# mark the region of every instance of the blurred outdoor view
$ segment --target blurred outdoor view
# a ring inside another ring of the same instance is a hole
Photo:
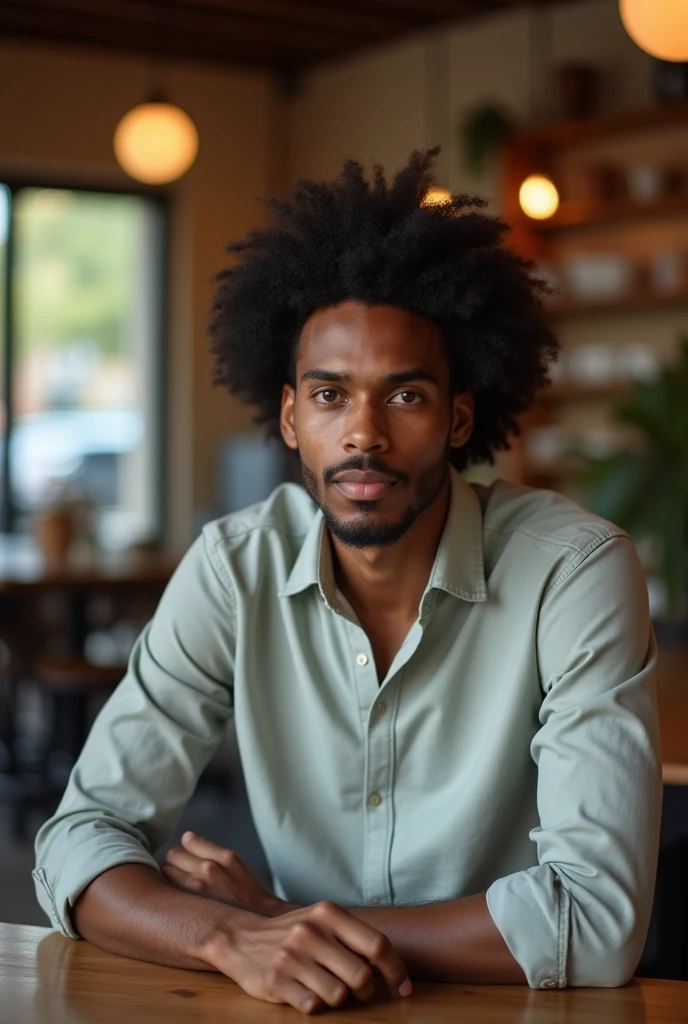
[[[157,205],[139,196],[29,187],[13,191],[0,186],[0,270],[7,287],[0,288],[0,322],[6,323],[2,345],[8,348],[9,381],[3,380],[2,445],[9,443],[1,485],[5,525],[20,531],[29,527],[31,513],[45,504],[83,499],[94,506],[100,543],[113,547],[158,531],[159,447],[161,215]],[[8,433],[6,401],[11,409]],[[10,316],[4,315],[10,298]]]

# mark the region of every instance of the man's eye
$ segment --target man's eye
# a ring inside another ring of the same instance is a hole
[[[315,393],[314,398],[322,404],[332,404],[338,398],[338,392],[333,389],[325,389]]]
[[[401,402],[396,404],[404,404],[408,405],[415,404],[421,400],[421,397],[418,393],[409,391],[404,391],[396,394],[393,398],[396,399],[401,399]]]

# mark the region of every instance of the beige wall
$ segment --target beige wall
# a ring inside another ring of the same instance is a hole
[[[435,30],[319,68],[306,75],[290,106],[291,145],[290,176],[330,177],[337,173],[343,159],[350,155],[367,163],[380,162],[391,172],[404,163],[411,150],[420,146],[441,144],[444,151],[438,167],[438,178],[450,189],[471,189],[492,197],[497,191],[494,175],[475,181],[464,171],[457,141],[458,126],[462,112],[477,103],[494,100],[504,104],[523,122],[531,118],[530,75],[534,72],[538,95],[536,115],[551,115],[557,107],[539,40],[547,31],[552,63],[576,60],[593,63],[602,69],[601,108],[607,110],[637,107],[651,102],[651,61],[632,43],[621,26],[616,0],[571,0],[535,14],[527,8],[490,14],[470,21]],[[531,47],[537,58],[530,62]]]
[[[168,94],[191,114],[200,129],[201,147],[196,164],[180,182],[169,188],[171,203],[171,283],[168,315],[169,431],[170,475],[167,502],[173,544],[179,548],[188,542],[194,511],[213,502],[214,466],[218,441],[231,429],[247,425],[248,413],[225,393],[211,387],[205,328],[212,290],[211,277],[224,264],[223,245],[264,220],[263,208],[254,199],[282,185],[274,128],[279,102],[270,77],[262,73],[179,64],[170,66],[165,76]],[[129,181],[119,169],[112,154],[112,133],[118,120],[126,110],[144,98],[147,90],[147,68],[144,59],[75,47],[28,44],[4,40],[0,46],[0,173],[60,177],[66,181],[118,186]]]
[[[383,164],[389,171],[403,165],[411,149],[441,143],[444,149],[437,175],[450,189],[468,188],[492,197],[497,191],[493,175],[473,182],[462,168],[456,138],[460,113],[474,103],[497,98],[525,119],[529,113],[529,54],[533,27],[528,10],[516,10],[434,30],[322,66],[305,75],[287,107],[267,73],[209,68],[190,63],[170,65],[166,76],[169,95],[187,109],[199,125],[202,147],[196,164],[180,182],[170,187],[172,272],[168,332],[170,477],[167,502],[173,543],[182,547],[188,540],[195,511],[213,504],[217,445],[229,431],[248,427],[249,411],[210,385],[211,362],[207,353],[206,324],[212,289],[211,278],[224,262],[223,245],[265,219],[255,196],[282,190],[293,176],[332,177],[346,156]],[[76,47],[31,44],[4,40],[0,45],[0,173],[61,175],[65,180],[116,186],[127,181],[112,156],[111,135],[118,118],[147,92],[147,67],[145,59]],[[553,8],[550,27],[552,60],[583,59],[604,66],[603,106],[608,109],[637,106],[650,101],[650,62],[626,36],[618,20],[616,0],[576,0]]]
[[[345,157],[354,157],[368,164],[380,161],[390,173],[399,168],[414,148],[439,144],[444,149],[436,168],[438,182],[452,190],[478,192],[491,200],[493,210],[499,212],[499,181],[496,167],[477,180],[466,172],[458,140],[459,124],[466,109],[492,100],[509,109],[520,123],[560,117],[554,78],[548,68],[564,62],[591,63],[600,70],[600,110],[604,112],[642,107],[652,104],[652,61],[628,37],[619,20],[617,0],[570,0],[543,11],[520,7],[434,30],[318,69],[305,76],[290,105],[290,176],[332,177],[337,174]],[[592,316],[559,324],[559,333],[565,347],[583,343],[651,342],[656,351],[668,358],[685,323],[685,310],[670,310],[659,314],[653,311],[608,317]],[[509,456],[500,456],[495,472],[511,475]],[[604,237],[599,245],[615,246]]]

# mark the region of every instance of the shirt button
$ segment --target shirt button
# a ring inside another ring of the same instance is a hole
[[[376,807],[380,805],[382,801],[382,797],[376,792],[372,792],[369,796],[368,800],[369,804]]]
[[[558,983],[554,980],[550,980],[541,983],[541,988],[546,989],[553,989],[558,987]]]
[[[375,711],[380,715],[384,714],[387,709],[387,704],[383,701],[379,701],[375,706]]]
[[[360,666],[364,666],[368,664],[368,656],[364,653],[359,653],[356,657],[356,663]]]

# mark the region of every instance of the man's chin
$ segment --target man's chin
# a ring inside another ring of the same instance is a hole
[[[377,502],[357,502],[358,509],[353,515],[344,517],[337,514],[328,506],[321,506],[327,527],[332,536],[345,546],[359,549],[369,547],[388,547],[400,540],[412,525],[416,518],[412,510],[408,510],[405,516],[398,520],[387,520],[375,514]],[[362,505],[371,506],[361,510]]]

